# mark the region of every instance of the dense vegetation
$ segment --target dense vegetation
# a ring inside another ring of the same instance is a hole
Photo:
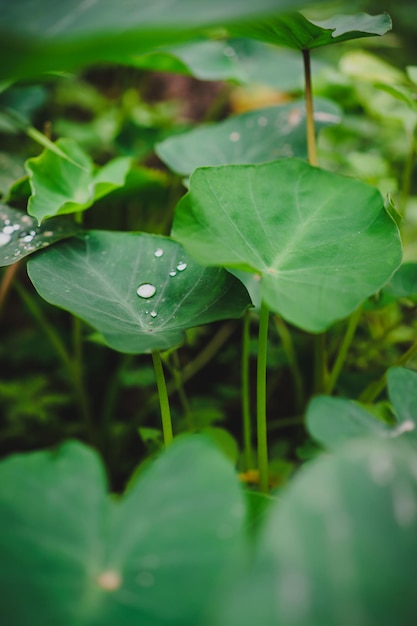
[[[177,0],[148,3],[73,0],[63,3],[0,0],[0,48],[5,61],[0,69],[0,266],[1,361],[0,574],[4,624],[81,626],[186,625],[238,626],[410,625],[415,623],[417,559],[417,320],[417,188],[415,184],[417,66],[413,54],[413,5],[403,2],[385,6],[394,19],[373,3],[323,4],[282,0]]]

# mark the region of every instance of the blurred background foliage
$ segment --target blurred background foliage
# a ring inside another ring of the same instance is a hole
[[[187,45],[180,58],[139,58],[129,66],[104,65],[89,67],[77,73],[51,76],[42,82],[22,82],[0,92],[0,192],[2,199],[17,208],[26,209],[29,190],[23,162],[41,152],[41,146],[23,131],[29,124],[53,140],[63,136],[76,140],[98,165],[118,156],[131,156],[134,164],[123,187],[106,196],[83,215],[85,227],[169,234],[175,204],[186,190],[180,177],[169,171],[155,153],[157,143],[204,123],[219,121],[233,114],[291,101],[302,96],[302,68],[299,53],[245,40],[227,41],[225,56],[233,61],[234,80],[222,81],[191,77],[202,73],[198,55],[187,56]],[[81,324],[82,348],[78,340],[81,323],[39,298],[26,278],[24,264],[2,269],[0,367],[0,454],[45,447],[72,436],[91,441],[103,453],[114,487],[121,488],[136,465],[145,461],[160,448],[159,413],[154,376],[149,357],[118,354],[102,346],[89,328]],[[401,225],[406,261],[417,261],[417,187],[415,176],[417,105],[417,74],[413,66],[417,66],[417,8],[412,0],[350,3],[347,12],[362,9],[372,14],[387,10],[393,18],[393,31],[382,38],[362,39],[313,52],[314,94],[335,101],[343,111],[342,123],[323,129],[319,137],[320,166],[351,176],[358,177],[379,188],[402,216]],[[177,351],[165,355],[176,431],[205,430],[241,468],[241,403],[240,396],[242,323],[235,320],[189,331],[186,344]],[[306,435],[303,425],[304,402],[313,389],[312,336],[277,321],[270,326],[268,409],[271,438],[271,469],[276,485],[282,485],[300,462],[317,454],[318,448]],[[355,399],[368,383],[386,370],[417,337],[414,300],[380,298],[367,303],[336,392]],[[77,386],[58,354],[61,341],[82,367]],[[333,362],[346,324],[341,321],[328,334],[328,357]],[[251,354],[255,357],[257,316],[252,314]],[[93,435],[87,433],[86,414],[93,423]],[[381,404],[380,418],[387,419]]]

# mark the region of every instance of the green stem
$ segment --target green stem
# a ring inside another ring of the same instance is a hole
[[[316,166],[318,165],[317,151],[315,129],[312,92],[311,71],[310,50],[302,50],[304,69],[305,93],[306,115],[307,146],[308,152],[308,160],[311,165]]]
[[[245,314],[243,322],[242,353],[241,371],[242,385],[242,411],[243,433],[244,456],[245,468],[247,471],[254,468],[254,464],[252,446],[252,420],[250,410],[250,378],[249,374],[250,364],[250,319],[251,315],[248,310]]]
[[[280,316],[276,315],[274,317],[275,325],[283,347],[288,359],[289,366],[293,380],[295,395],[295,406],[297,413],[301,412],[305,402],[303,381],[292,339],[292,338],[287,326]]]
[[[161,357],[159,351],[152,351],[152,356],[158,392],[161,413],[163,436],[165,446],[168,446],[173,441],[173,433],[169,402],[165,378],[163,368]]]
[[[83,383],[82,378],[76,364],[69,354],[64,344],[59,336],[43,314],[41,309],[37,304],[34,298],[16,281],[14,285],[19,295],[30,312],[46,335],[68,373],[77,399],[79,408],[84,420],[86,430],[91,442],[96,443],[96,436],[92,418],[89,407],[88,398]]]
[[[260,490],[263,493],[268,493],[269,476],[268,457],[267,427],[266,404],[266,382],[267,360],[267,350],[268,330],[269,312],[268,308],[263,301],[261,305],[259,326],[258,345],[257,384],[257,429],[258,451],[259,480]]]
[[[344,365],[360,319],[362,312],[362,305],[350,316],[346,330],[335,361],[329,376],[325,390],[326,394],[330,395],[334,388]]]

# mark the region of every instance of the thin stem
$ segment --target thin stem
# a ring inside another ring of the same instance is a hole
[[[307,144],[308,154],[308,160],[311,165],[317,166],[318,164],[315,129],[313,104],[311,76],[311,71],[310,50],[302,50],[304,69],[305,91],[306,117]]]
[[[260,489],[261,493],[268,493],[269,476],[268,457],[267,427],[266,404],[266,382],[267,360],[267,350],[268,330],[269,312],[268,308],[264,302],[262,302],[260,313],[258,344],[257,383],[257,427],[259,479]]]
[[[59,335],[43,314],[42,310],[37,304],[35,299],[16,281],[14,285],[19,295],[32,315],[36,320],[42,330],[44,331],[69,375],[78,404],[79,408],[84,420],[86,430],[91,442],[96,444],[96,437],[92,417],[90,412],[88,398],[82,380],[75,364]]]
[[[287,326],[280,316],[276,315],[274,317],[275,325],[283,347],[288,359],[289,366],[293,380],[295,395],[295,405],[297,413],[301,412],[305,402],[303,380],[299,366],[291,335]]]
[[[331,394],[335,386],[344,365],[360,319],[362,312],[362,305],[350,316],[347,326],[346,331],[341,344],[335,361],[329,376],[325,390],[326,394]]]
[[[252,419],[250,411],[250,378],[249,374],[250,364],[250,318],[251,314],[248,310],[244,315],[243,324],[242,347],[241,378],[242,380],[242,417],[243,433],[244,461],[246,470],[253,469],[254,465],[252,446]]]
[[[158,392],[161,413],[163,436],[165,446],[170,445],[173,439],[173,433],[170,408],[166,384],[163,368],[161,357],[159,351],[152,351],[152,356]]]

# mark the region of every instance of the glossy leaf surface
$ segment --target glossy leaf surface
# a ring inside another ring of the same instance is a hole
[[[380,192],[362,182],[326,172],[294,158],[260,165],[235,165],[198,169],[192,177],[190,191],[178,204],[174,221],[173,234],[199,262],[250,271],[262,275],[262,296],[271,309],[280,314],[288,321],[309,331],[319,332],[350,313],[367,297],[378,290],[390,277],[401,261],[401,246],[397,227],[385,210]]]
[[[201,30],[214,25],[222,26],[234,21],[279,13],[310,4],[311,0],[260,0],[255,4],[250,0],[199,0],[198,5],[192,0],[162,0],[158,2],[139,2],[133,3],[129,0],[121,0],[116,4],[111,0],[90,1],[72,0],[58,3],[51,0],[21,0],[17,2],[0,0],[0,52],[7,57],[8,62],[1,65],[0,76],[2,80],[10,77],[35,75],[47,71],[72,69],[80,65],[102,61],[123,61],[126,54],[138,54],[150,51],[160,45],[169,44],[186,39],[195,39]]]
[[[231,28],[234,35],[257,39],[280,46],[286,46],[300,50],[311,49],[331,44],[364,37],[382,35],[391,29],[392,25],[391,19],[387,13],[374,16],[363,13],[352,15],[336,15],[324,21],[310,21],[300,13],[292,13],[266,21],[250,23]]]
[[[63,626],[135,626],[139,624],[190,626],[199,622],[212,601],[225,567],[236,566],[244,514],[243,498],[232,466],[206,439],[195,437],[179,440],[131,484],[127,493],[120,499],[107,497],[104,470],[96,453],[79,443],[68,442],[56,452],[41,452],[12,456],[0,464],[0,522],[2,613],[5,623],[21,626],[43,626],[48,623]]]
[[[102,333],[107,344],[117,350],[130,353],[142,353],[158,349],[166,349],[182,343],[185,329],[225,318],[239,317],[251,303],[246,290],[240,282],[223,269],[202,267],[186,254],[181,245],[166,237],[143,234],[91,231],[32,259],[28,266],[28,273],[36,289],[44,299],[79,316]]]
[[[40,156],[29,159],[26,164],[29,175],[32,192],[28,206],[28,212],[41,222],[45,218],[60,214],[66,214],[82,211],[90,207],[94,202],[115,189],[123,185],[131,164],[130,158],[123,157],[114,159],[101,168],[96,170],[89,156],[73,141],[69,139],[60,139],[55,144],[64,156],[46,149]]]
[[[0,267],[10,265],[31,254],[41,249],[51,245],[61,240],[75,235],[79,230],[79,226],[69,217],[52,218],[44,221],[39,227],[37,220],[24,212],[0,204]]]
[[[335,624],[339,626],[390,626],[394,623],[411,626],[417,609],[417,597],[415,593],[415,578],[417,574],[417,453],[405,440],[387,441],[364,438],[344,446],[334,455],[324,457],[305,465],[275,504],[271,505],[268,522],[261,535],[259,547],[252,570],[238,588],[218,626],[250,626],[256,622],[266,626],[286,625],[297,626]]]
[[[159,157],[174,171],[183,175],[190,175],[197,167],[237,163],[259,163],[287,157],[307,157],[305,118],[306,118],[304,101],[295,101],[290,104],[268,107],[256,110],[240,115],[233,116],[222,122],[201,127],[178,136],[169,138],[157,145],[156,150]],[[319,99],[315,104],[315,118],[317,133],[323,126],[340,123],[341,119],[341,110],[330,101]]]

